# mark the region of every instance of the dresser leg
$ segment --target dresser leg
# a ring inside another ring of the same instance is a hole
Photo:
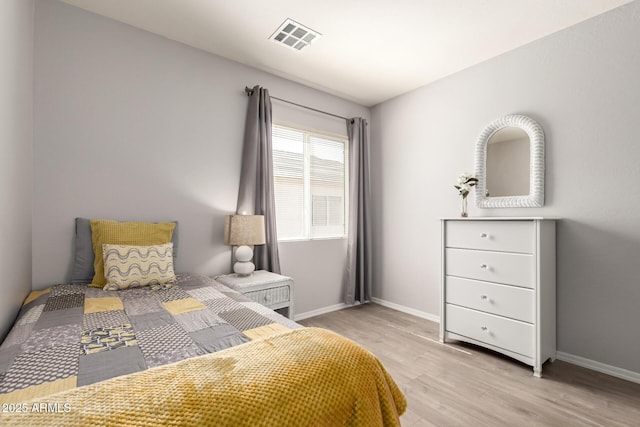
[[[537,378],[541,378],[542,376],[542,367],[534,367],[533,370],[533,376]]]

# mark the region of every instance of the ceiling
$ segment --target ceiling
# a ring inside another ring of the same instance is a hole
[[[366,106],[371,106],[426,84],[627,3],[632,0],[304,0],[63,0],[64,2],[265,71],[330,93]],[[290,18],[322,34],[320,38],[299,52],[267,39],[286,18]]]

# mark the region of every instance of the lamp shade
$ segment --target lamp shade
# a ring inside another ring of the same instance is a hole
[[[264,219],[264,215],[229,215],[225,217],[224,244],[233,246],[248,245],[261,245],[266,243]]]

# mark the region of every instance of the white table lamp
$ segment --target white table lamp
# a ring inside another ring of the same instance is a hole
[[[252,261],[253,255],[253,250],[251,246],[266,244],[264,219],[264,215],[229,215],[225,217],[224,244],[229,245],[238,246],[235,251],[235,257],[236,261],[233,267],[234,272],[239,276],[250,276],[256,268]]]

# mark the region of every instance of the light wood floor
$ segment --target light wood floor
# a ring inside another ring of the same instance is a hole
[[[407,397],[408,409],[401,419],[403,427],[420,426],[640,426],[640,384],[636,384],[560,361],[544,364],[542,379],[534,378],[528,366],[497,354],[465,343],[441,344],[438,340],[438,324],[374,304],[368,304],[299,321],[302,325],[322,327],[339,333],[359,343],[377,356],[394,378]]]

